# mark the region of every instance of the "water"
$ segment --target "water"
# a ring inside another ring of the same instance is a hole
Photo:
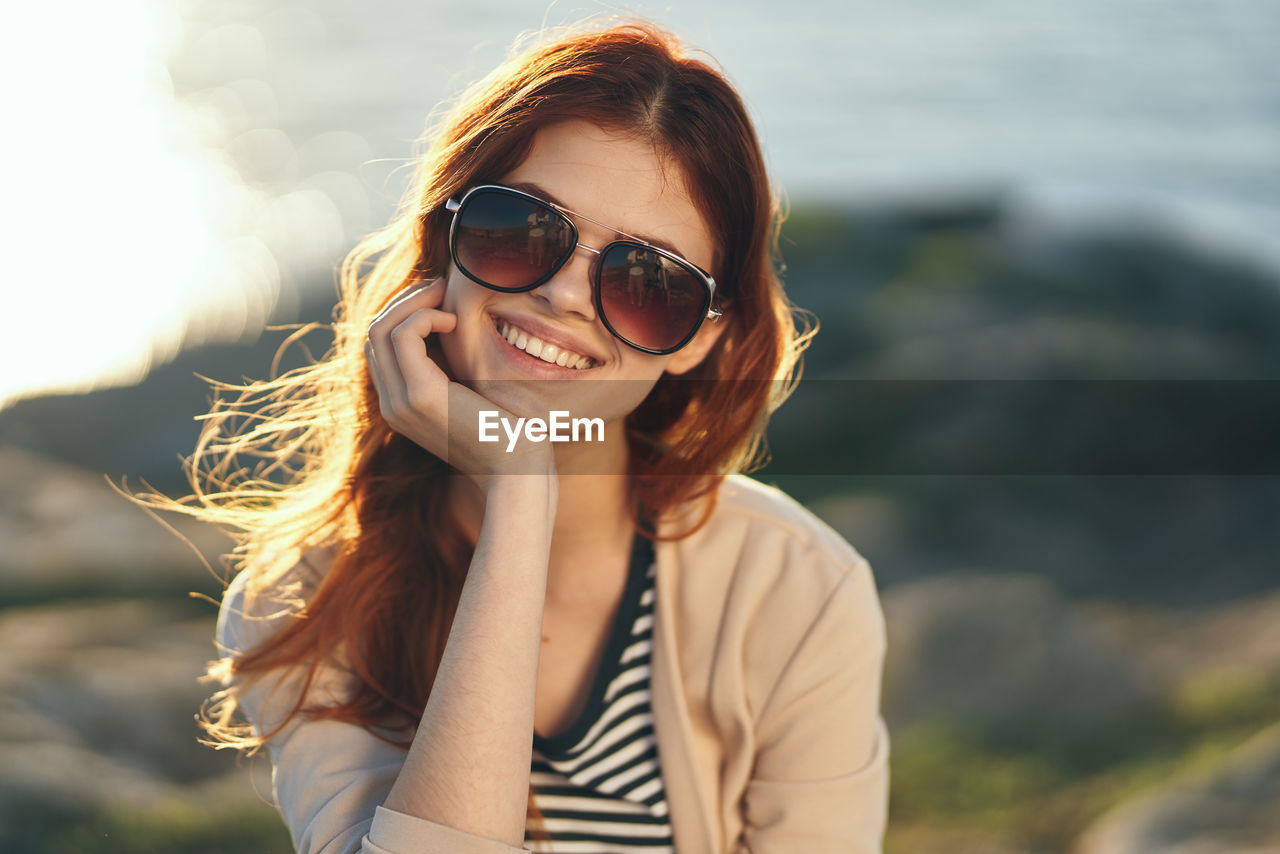
[[[21,297],[7,317],[0,401],[41,388],[77,388],[103,378],[126,382],[184,342],[255,334],[271,307],[296,299],[298,283],[331,283],[331,266],[358,236],[386,221],[408,178],[404,163],[431,107],[492,68],[520,32],[624,9],[600,4],[473,3],[222,0],[124,0],[107,8],[84,1],[22,12],[44,18],[46,26],[27,28],[29,53],[5,60],[38,71],[50,45],[79,60],[64,78],[40,77],[31,104],[63,120],[31,125],[37,139],[9,163],[38,178],[6,202],[38,224],[15,255],[38,259],[17,271],[16,282],[56,280],[56,287],[5,286]],[[835,7],[807,0],[784,3],[711,1],[692,6],[634,5],[714,55],[741,88],[756,119],[775,176],[797,204],[816,199],[871,205],[894,199],[997,190],[1036,228],[1099,228],[1146,222],[1280,269],[1280,67],[1272,58],[1280,37],[1280,4],[1242,0],[1083,0],[1070,4],[1029,0],[854,2]],[[111,35],[68,49],[58,19],[68,13]],[[94,342],[90,350],[49,346],[44,318],[56,318],[68,340]],[[67,241],[65,227],[93,238]]]

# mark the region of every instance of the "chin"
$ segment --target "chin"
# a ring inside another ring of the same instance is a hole
[[[572,409],[571,395],[565,393],[568,383],[536,382],[525,380],[479,380],[465,384],[484,398],[517,417],[534,418],[546,418],[551,410]]]

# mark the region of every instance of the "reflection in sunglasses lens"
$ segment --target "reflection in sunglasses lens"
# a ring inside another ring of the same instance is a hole
[[[701,279],[691,271],[660,254],[636,244],[620,243],[609,249],[601,260],[600,281],[600,302],[608,323],[621,337],[639,346],[654,350],[666,350],[682,342],[696,325],[700,316],[706,311],[706,289]]]
[[[459,213],[455,228],[455,251],[459,262],[467,272],[494,288],[523,289],[545,277],[562,261],[572,243],[569,224],[555,211],[529,200],[499,192],[482,192],[469,197]]]

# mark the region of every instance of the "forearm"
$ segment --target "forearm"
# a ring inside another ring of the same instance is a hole
[[[534,708],[550,541],[557,494],[555,476],[508,476],[489,491],[483,524],[431,694],[402,770],[384,805],[390,809],[519,846],[523,841],[531,758]]]

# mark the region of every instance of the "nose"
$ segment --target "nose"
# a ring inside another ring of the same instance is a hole
[[[574,314],[594,322],[596,314],[592,291],[592,271],[600,251],[578,242],[572,257],[549,280],[532,292],[536,296],[545,300],[557,314]]]

